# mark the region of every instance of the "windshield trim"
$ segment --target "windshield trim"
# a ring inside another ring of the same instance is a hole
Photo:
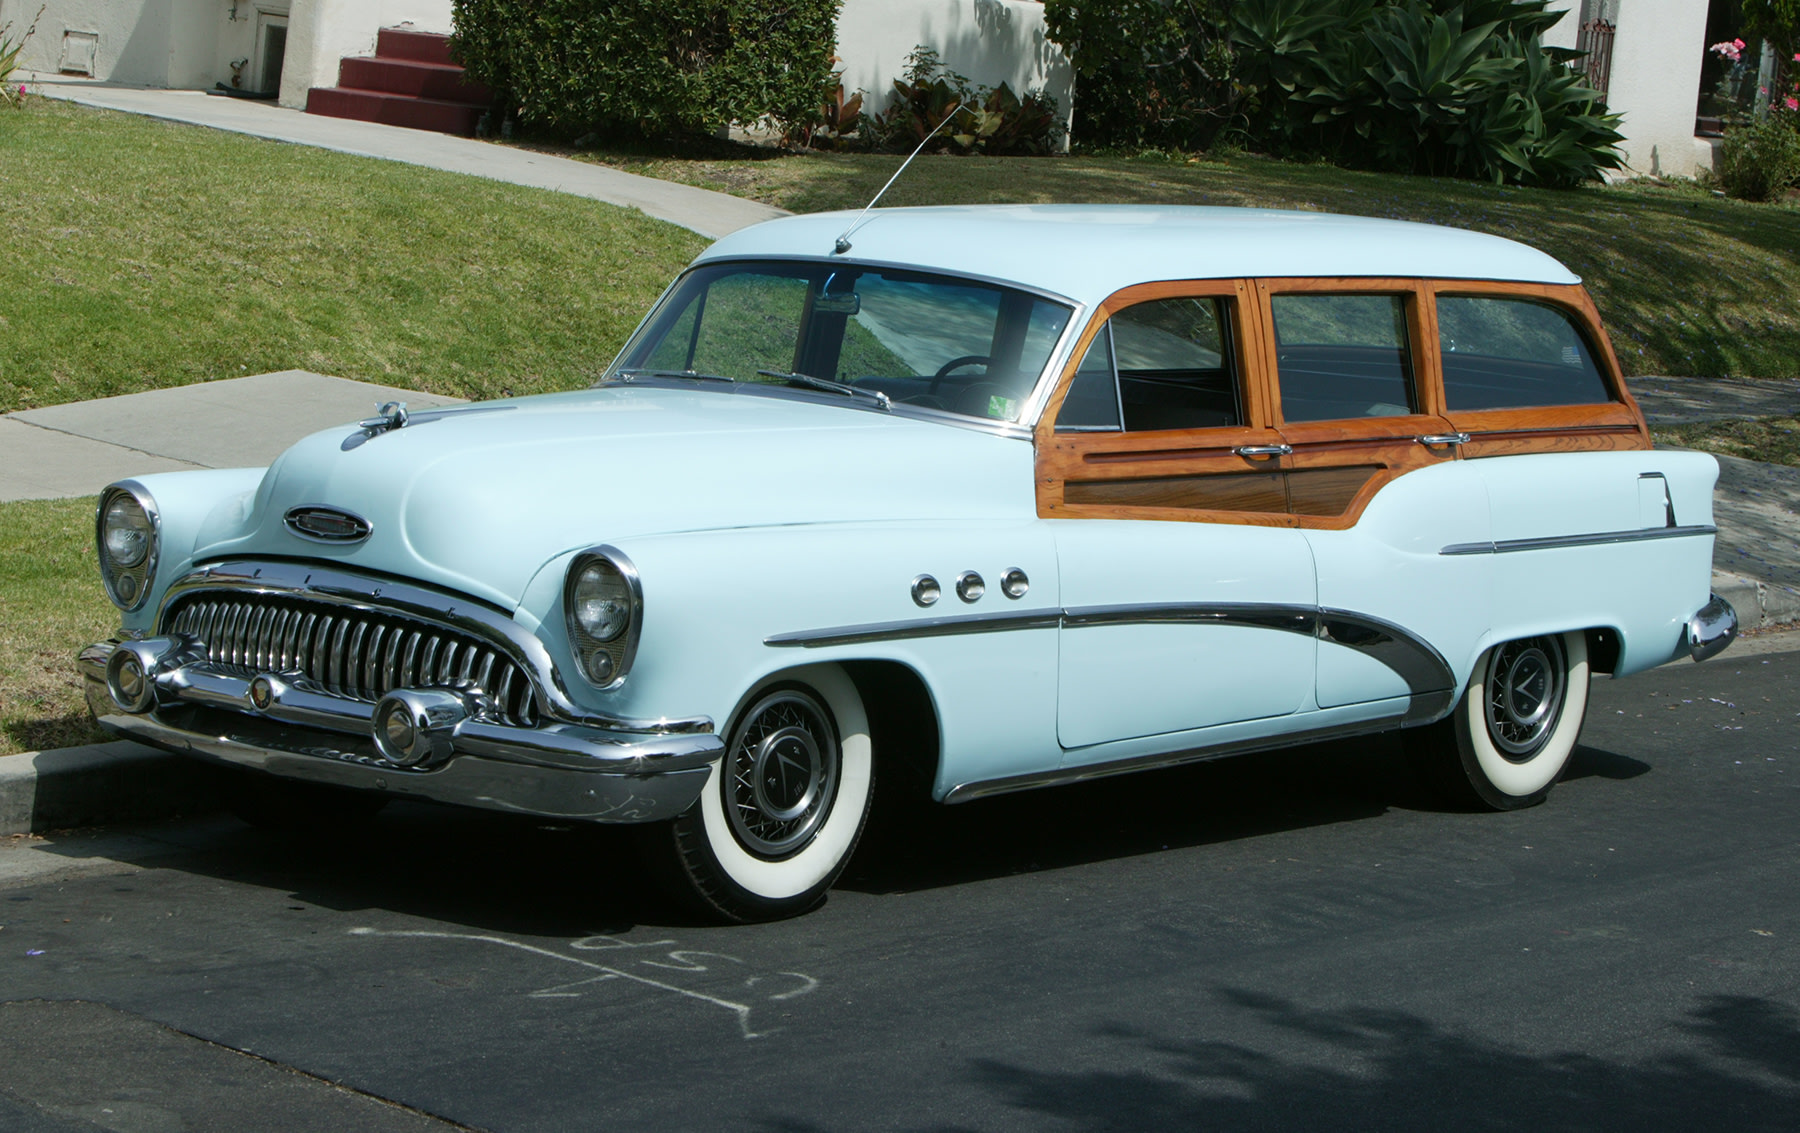
[[[1051,290],[1012,280],[964,271],[943,270],[915,264],[845,256],[776,253],[754,255],[726,255],[698,258],[680,271],[649,308],[591,388],[621,384],[644,386],[669,382],[669,388],[705,388],[729,394],[750,387],[803,396],[805,400],[865,411],[881,411],[876,407],[792,387],[739,382],[731,385],[706,380],[692,381],[648,377],[620,378],[618,370],[627,352],[649,326],[659,311],[692,272],[729,264],[789,263],[895,271],[959,280],[1016,291],[1068,307],[1070,317],[1025,398],[1017,421],[998,421],[896,402],[889,410],[893,415],[965,427],[1004,436],[1030,439],[1091,311],[1090,305]]]

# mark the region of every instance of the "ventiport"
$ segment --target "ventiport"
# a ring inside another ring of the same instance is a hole
[[[723,742],[709,731],[638,731],[574,721],[539,719],[529,726],[509,721],[494,698],[466,679],[450,685],[390,690],[374,702],[333,691],[298,671],[260,672],[212,661],[206,643],[188,634],[97,644],[83,651],[80,659],[90,705],[103,727],[164,749],[297,779],[518,813],[617,822],[638,822],[677,815],[696,800]]]

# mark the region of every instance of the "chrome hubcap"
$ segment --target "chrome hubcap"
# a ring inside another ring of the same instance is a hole
[[[838,780],[839,752],[827,712],[814,698],[797,689],[785,689],[766,696],[748,712],[729,753],[724,784],[726,812],[736,838],[751,853],[771,860],[795,854],[809,842],[831,807]]]
[[[1534,757],[1547,741],[1560,716],[1567,676],[1567,663],[1559,638],[1539,637],[1504,644],[1493,651],[1486,679],[1488,733],[1502,755],[1512,762],[1523,763]]]

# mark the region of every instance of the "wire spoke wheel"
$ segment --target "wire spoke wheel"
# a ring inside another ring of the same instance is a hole
[[[1554,731],[1560,717],[1568,675],[1566,654],[1558,637],[1535,637],[1506,643],[1490,651],[1485,682],[1486,720],[1489,735],[1502,756],[1512,763],[1523,763],[1538,755]]]
[[[704,916],[731,921],[766,921],[805,912],[820,903],[853,854],[869,812],[876,771],[868,717],[855,682],[838,665],[817,663],[789,670],[748,691],[696,804],[669,822],[645,828],[642,836],[650,864],[670,885],[670,893]]]
[[[1407,731],[1407,748],[1426,779],[1447,803],[1498,810],[1514,810],[1540,803],[1562,775],[1577,744],[1587,708],[1590,672],[1585,632],[1575,631],[1522,638],[1495,644],[1476,661],[1460,703],[1443,720]]]
[[[800,689],[782,689],[765,697],[749,711],[728,756],[729,776],[722,777],[727,815],[735,838],[751,853],[773,861],[803,848],[830,809],[836,793],[840,759],[835,733],[824,707]]]

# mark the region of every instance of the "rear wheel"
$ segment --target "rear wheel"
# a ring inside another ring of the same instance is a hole
[[[873,786],[872,744],[862,702],[851,679],[834,664],[803,667],[755,690],[733,726],[723,758],[713,769],[699,802],[671,823],[645,831],[653,862],[706,915],[733,921],[770,921],[804,912],[819,904],[854,852],[869,810]]]
[[[1480,657],[1462,701],[1445,721],[1408,733],[1408,745],[1420,767],[1450,801],[1499,810],[1519,809],[1541,803],[1566,768],[1583,724],[1589,691],[1589,671],[1585,634],[1574,632],[1520,639],[1496,645]]]

